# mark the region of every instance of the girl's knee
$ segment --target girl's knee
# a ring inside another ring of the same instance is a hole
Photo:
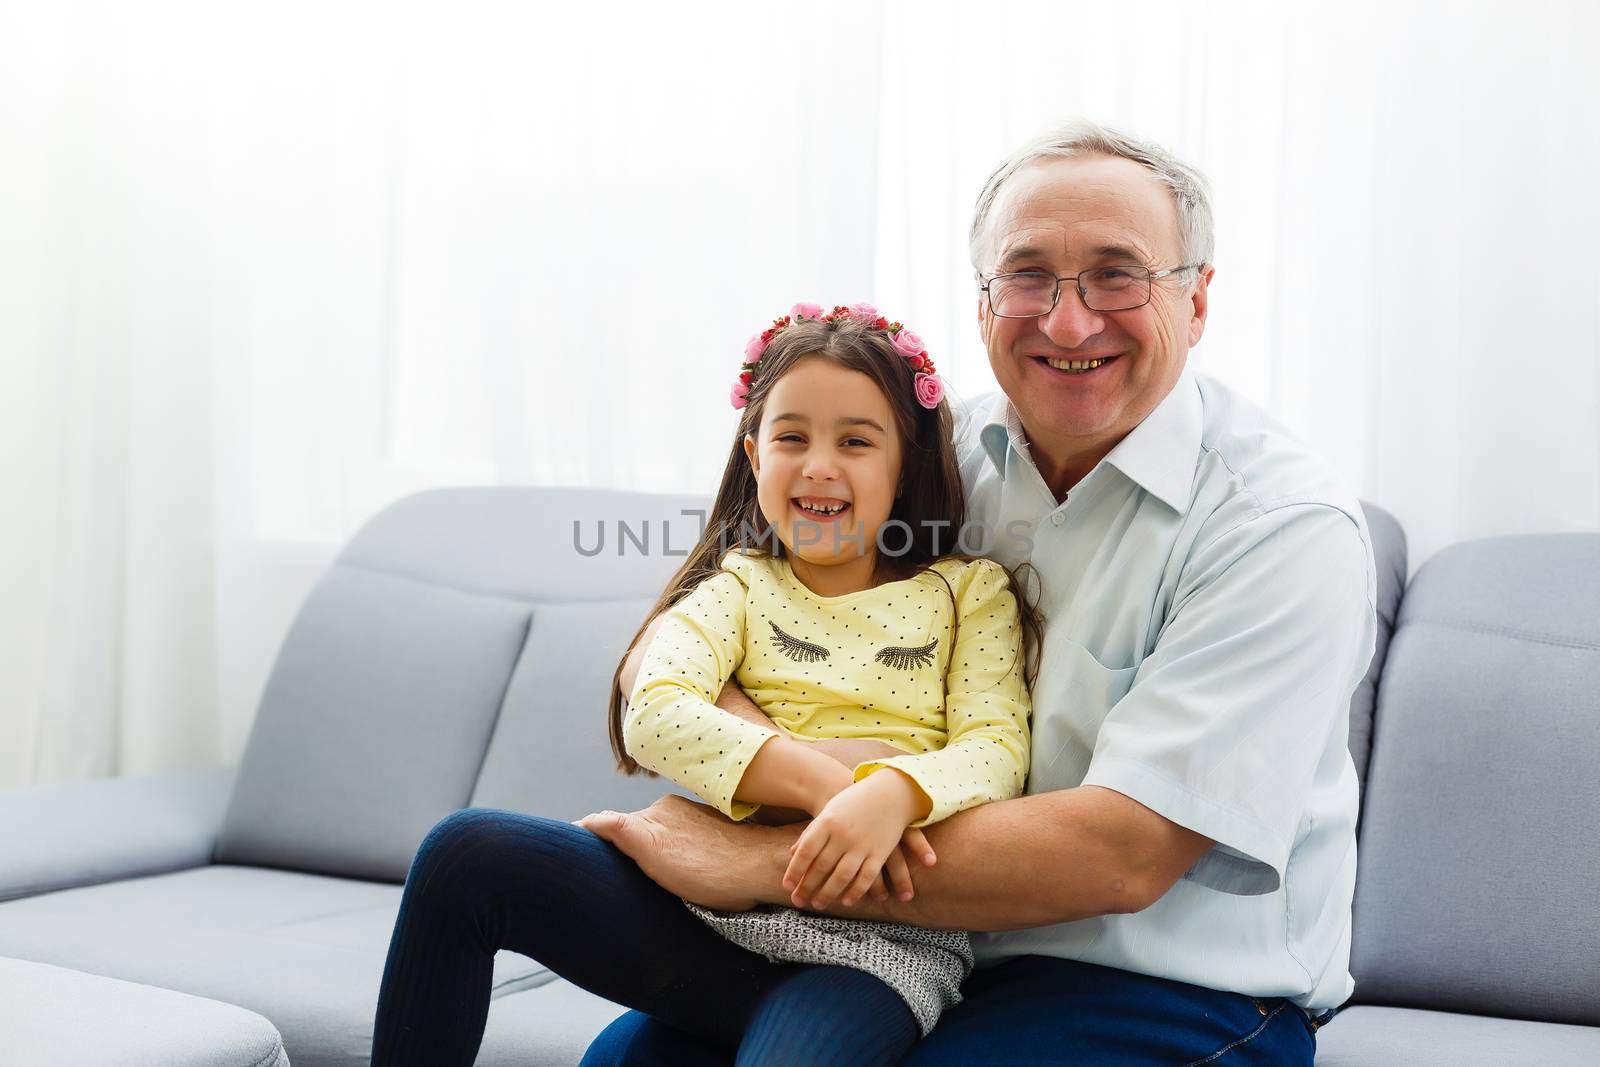
[[[492,809],[468,808],[454,811],[434,824],[419,846],[418,854],[444,852],[454,850],[464,843],[480,839],[494,820],[496,813]]]
[[[408,881],[418,881],[420,876],[429,883],[456,875],[466,876],[475,868],[486,862],[492,862],[498,850],[497,841],[508,840],[513,831],[512,822],[529,818],[511,812],[485,808],[468,808],[455,811],[438,821],[428,832],[417,849]]]
[[[432,827],[419,846],[412,865],[412,880],[422,871],[429,879],[482,876],[502,861],[522,870],[537,865],[542,857],[556,858],[570,851],[574,844],[603,844],[589,832],[564,821],[493,808],[467,808],[450,813]]]

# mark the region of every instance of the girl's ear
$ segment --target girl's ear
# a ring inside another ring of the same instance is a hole
[[[746,435],[743,439],[744,450],[750,463],[753,472],[759,473],[759,458],[756,443],[752,436]]]

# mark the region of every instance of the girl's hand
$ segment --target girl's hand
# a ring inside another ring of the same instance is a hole
[[[895,856],[909,826],[927,802],[913,779],[889,767],[838,793],[826,804],[791,849],[791,861],[782,882],[796,907],[824,910],[836,898],[849,907],[875,886],[887,860]],[[890,877],[903,900],[910,889],[909,871],[902,862],[890,866]],[[913,848],[926,864],[931,851],[919,831]]]

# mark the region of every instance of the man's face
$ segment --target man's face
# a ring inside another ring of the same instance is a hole
[[[1154,281],[1151,302],[1134,310],[1089,312],[1071,284],[1063,281],[1059,302],[1052,312],[1036,319],[1004,319],[994,316],[980,293],[979,323],[996,379],[1017,409],[1034,451],[1042,449],[1058,466],[1099,459],[1150,413],[1173,388],[1185,364],[1188,350],[1202,336],[1210,268],[1197,279],[1194,270]],[[1146,168],[1129,160],[1099,155],[1035,163],[1012,176],[991,211],[984,276],[1028,270],[1068,276],[1095,267],[1135,264],[1157,271],[1180,265],[1177,211],[1171,193]],[[1053,367],[1047,360],[1083,361],[1108,358],[1099,368],[1078,373]]]

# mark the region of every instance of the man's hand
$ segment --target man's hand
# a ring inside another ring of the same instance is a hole
[[[782,869],[765,859],[783,855],[789,842],[799,835],[796,828],[752,826],[731,821],[715,809],[672,794],[662,797],[644,811],[629,813],[605,811],[586,816],[575,823],[605,839],[634,860],[645,874],[668,891],[705,907],[731,911],[751,910],[758,901],[761,887],[776,884]]]
[[[904,839],[909,853],[930,867],[936,858],[920,831],[907,825],[924,814],[931,803],[911,778],[891,767],[878,772],[834,795],[791,848],[792,858],[782,882],[796,907],[826,908],[836,897],[843,906],[850,906],[872,889],[877,900],[885,898],[879,878],[888,860],[902,860],[888,869],[902,899],[910,899],[910,876],[898,849]]]

